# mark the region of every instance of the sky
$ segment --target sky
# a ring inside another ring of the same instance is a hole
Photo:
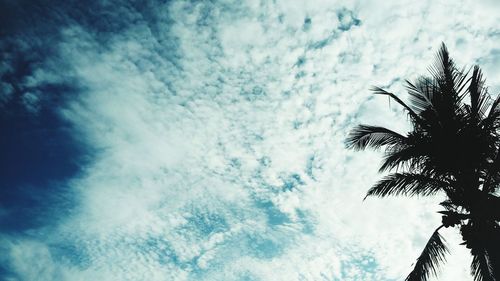
[[[369,94],[372,84],[393,91],[404,100],[404,82],[426,74],[442,41],[458,64],[464,66],[481,65],[492,95],[500,93],[500,6],[495,0],[425,1],[86,1],[25,1],[1,0],[0,5],[0,279],[12,281],[51,280],[57,281],[200,280],[404,280],[440,220],[437,203],[443,198],[363,198],[369,187],[384,175],[377,173],[381,152],[357,152],[346,149],[345,138],[352,127],[359,123],[382,125],[404,133],[409,127],[405,113],[393,102]],[[438,280],[473,280],[469,275],[470,257],[453,228],[441,231],[451,250]]]

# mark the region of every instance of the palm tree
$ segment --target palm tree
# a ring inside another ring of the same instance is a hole
[[[413,129],[404,134],[379,126],[359,125],[350,132],[347,141],[347,146],[356,150],[384,148],[384,156],[379,172],[390,171],[390,174],[379,181],[369,190],[366,196],[375,196],[384,197],[389,195],[426,196],[442,193],[448,198],[441,203],[442,224],[433,233],[406,280],[427,280],[432,275],[437,276],[437,270],[440,263],[444,262],[448,250],[439,231],[444,227],[455,227],[460,231],[463,240],[462,244],[471,250],[472,258],[471,273],[476,281],[485,280],[500,280],[500,198],[495,195],[500,183],[500,96],[493,100],[488,93],[480,68],[475,66],[467,71],[456,67],[446,47],[443,43],[436,57],[436,63],[429,68],[430,76],[423,76],[412,82],[406,80],[406,86],[409,96],[409,102],[405,103],[394,94],[377,87],[372,88],[374,94],[387,96],[402,106],[408,114]]]

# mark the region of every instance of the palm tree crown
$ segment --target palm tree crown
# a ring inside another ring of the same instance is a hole
[[[493,100],[488,93],[480,68],[476,66],[468,70],[458,68],[450,57],[446,46],[442,44],[434,65],[430,67],[430,76],[420,77],[415,82],[405,81],[409,97],[408,105],[395,95],[377,87],[372,88],[374,94],[388,96],[402,106],[408,114],[413,129],[405,135],[383,127],[368,125],[359,125],[352,130],[347,139],[348,147],[358,150],[384,148],[384,155],[380,170],[392,172],[379,181],[368,191],[367,196],[416,195],[427,196],[442,192],[447,196],[447,200],[441,202],[442,225],[438,227],[429,240],[406,280],[426,280],[432,275],[437,275],[437,265],[445,260],[445,255],[448,251],[439,232],[442,227],[455,227],[459,229],[466,247],[470,249],[473,257],[471,271],[475,280],[500,280],[500,198],[495,195],[500,183],[500,139],[499,135],[500,123],[500,96]]]

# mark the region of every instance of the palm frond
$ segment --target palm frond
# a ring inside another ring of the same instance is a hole
[[[444,43],[442,43],[440,48],[438,52],[434,63],[429,69],[430,72],[436,80],[440,82],[442,89],[447,94],[453,93],[454,89],[455,81],[456,67],[454,62],[449,55],[448,49]]]
[[[446,228],[455,226],[466,220],[470,218],[470,214],[464,213],[459,212],[450,210],[445,210],[447,211],[438,211],[438,213],[442,214],[442,223]]]
[[[468,81],[465,69],[461,71],[457,69],[456,65],[449,55],[449,51],[443,42],[436,56],[435,63],[428,69],[432,76],[439,86],[439,91],[442,99],[442,103],[445,107],[440,110],[444,113],[447,112],[451,114],[458,113],[463,110],[465,104],[461,103],[466,95],[466,91],[463,90]]]
[[[440,205],[446,209],[446,210],[451,211],[455,211],[457,210],[457,206],[456,205],[452,200],[448,199],[447,200],[440,202],[439,205]]]
[[[488,255],[487,251],[483,249],[484,250],[477,250],[473,255],[473,259],[471,265],[471,272],[474,277],[474,281],[494,281],[496,280],[493,273],[493,269]]]
[[[392,93],[388,92],[385,90],[379,87],[374,86],[374,87],[371,88],[371,92],[372,90],[374,94],[383,95],[389,96],[391,98],[395,100],[395,101],[406,109],[410,115],[415,121],[420,120],[420,118],[417,113],[410,108],[407,104],[402,101],[402,100]]]
[[[497,97],[490,102],[488,114],[481,121],[480,119],[479,126],[480,126],[486,130],[496,133],[497,131],[500,127],[500,110],[499,106],[500,102],[500,93]],[[491,99],[491,95],[490,97],[489,94],[484,94],[487,95],[489,99]]]
[[[491,218],[497,222],[500,222],[500,208],[497,207],[500,206],[500,197],[497,196],[493,194],[488,194],[487,197],[487,202],[485,208],[484,208],[487,212]],[[497,241],[497,248],[499,254],[500,252],[500,241]],[[495,235],[499,238],[500,238],[500,234],[498,233]],[[500,266],[500,256],[498,261],[499,265]]]
[[[409,145],[406,145],[386,150],[386,154],[384,156],[381,167],[379,168],[379,172],[382,172],[396,168],[406,165],[411,168],[418,168],[418,163],[422,162],[421,159],[426,153],[422,146]]]
[[[489,111],[488,116],[489,117],[494,114],[499,112],[498,108],[497,108],[500,103],[500,94],[497,95],[497,96],[492,103],[492,104]]]
[[[484,87],[484,81],[482,73],[479,67],[475,65],[468,89],[471,102],[471,112],[474,117],[478,118],[484,116],[488,106],[488,96],[485,88]]]
[[[390,195],[398,195],[413,196],[417,195],[426,196],[432,195],[440,191],[449,187],[449,183],[426,176],[425,175],[409,173],[394,173],[385,177],[374,185],[367,193],[366,197],[371,196],[375,196],[384,197]]]
[[[499,129],[500,127],[500,110],[498,110],[492,111],[490,107],[490,110],[487,116],[483,119],[479,121],[478,125],[486,131],[496,135],[497,129]]]
[[[422,112],[429,109],[436,113],[433,103],[434,96],[437,92],[436,86],[433,80],[425,77],[421,77],[415,84],[406,79],[406,88],[410,96],[411,106],[416,112],[420,114]]]
[[[358,150],[362,150],[368,147],[375,148],[380,148],[381,146],[390,145],[400,144],[405,143],[406,137],[398,133],[386,128],[377,126],[363,125],[359,125],[351,130],[348,137],[346,141],[348,148],[352,148]]]
[[[500,152],[497,152],[497,154],[495,158],[491,164],[486,171],[486,173],[484,177],[485,179],[483,185],[483,192],[488,193],[490,192],[492,188],[491,187],[496,185],[492,183],[494,183],[499,171],[500,171]]]
[[[455,85],[457,94],[461,97],[461,101],[466,94],[466,93],[465,89],[469,82],[472,78],[468,77],[469,71],[470,73],[470,68],[466,71],[464,67],[461,71],[457,71],[455,79]]]
[[[438,232],[442,226],[436,229],[430,238],[421,254],[417,260],[415,264],[414,268],[411,273],[407,276],[406,281],[426,281],[432,275],[437,277],[439,263],[445,262],[445,254],[449,252],[444,242],[444,238]]]

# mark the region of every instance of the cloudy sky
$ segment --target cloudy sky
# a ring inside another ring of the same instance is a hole
[[[350,128],[358,123],[381,124],[403,132],[409,128],[404,112],[385,98],[372,96],[368,90],[371,85],[383,86],[404,96],[402,81],[424,75],[442,41],[460,65],[481,65],[493,95],[500,91],[500,6],[495,0],[429,1],[130,1],[26,1],[0,0],[0,280],[110,281],[153,280],[403,280],[436,226],[440,224],[436,203],[442,198],[394,198],[362,200],[366,191],[381,175],[376,172],[381,159],[379,153],[346,151],[344,140]],[[452,251],[439,280],[470,280],[468,251],[458,246],[459,236],[452,230],[442,231]]]

